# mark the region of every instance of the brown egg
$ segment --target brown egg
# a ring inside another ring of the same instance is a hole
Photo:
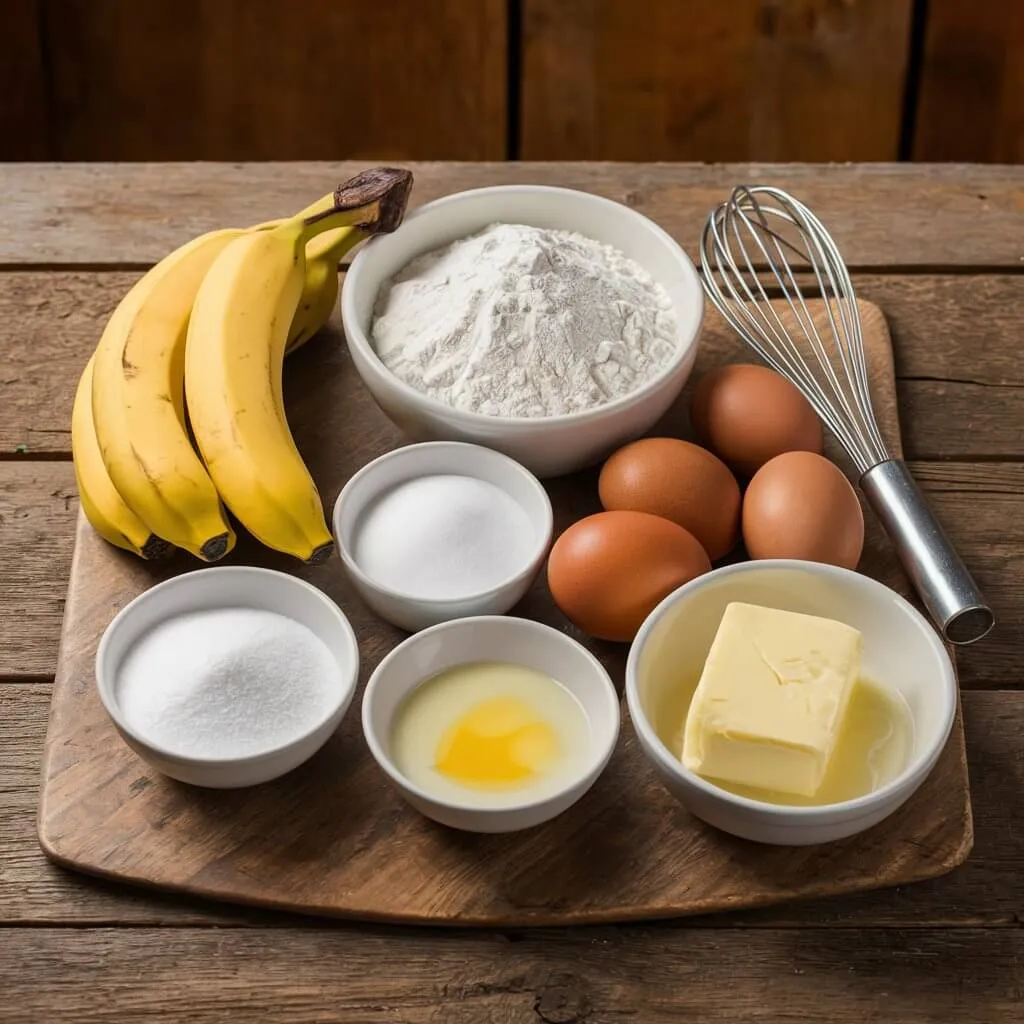
[[[808,452],[790,452],[778,456],[764,465],[751,480],[743,500],[742,531],[748,553],[752,559],[784,558],[809,560],[855,569],[860,559],[864,541],[864,521],[861,507],[853,487],[839,468],[823,456]]]
[[[742,476],[751,476],[771,458],[788,451],[808,451],[821,453],[823,445],[822,425],[813,408],[793,384],[768,367],[749,364],[735,364],[721,367],[704,376],[696,386],[691,407],[691,420],[699,439]]]
[[[738,483],[726,465],[709,451],[689,442],[671,438],[647,438],[631,443],[615,452],[604,464],[599,479],[599,495],[604,509],[641,511],[664,517],[685,528],[696,537],[712,560],[720,559],[735,546],[739,536],[741,497]]]
[[[667,519],[637,511],[608,511],[589,516],[570,526],[554,543],[548,561],[548,585],[556,604],[575,625],[595,637],[615,641],[630,641],[647,615],[672,590],[711,569],[707,553],[691,533]]]

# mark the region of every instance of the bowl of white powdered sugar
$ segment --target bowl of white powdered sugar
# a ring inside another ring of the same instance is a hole
[[[556,187],[520,185],[492,187],[460,192],[420,207],[393,233],[371,239],[354,259],[343,286],[341,308],[347,343],[356,368],[382,410],[412,439],[466,441],[498,449],[543,478],[593,465],[618,446],[647,432],[671,406],[686,382],[695,360],[704,306],[699,276],[683,249],[654,222],[625,205],[584,192]]]

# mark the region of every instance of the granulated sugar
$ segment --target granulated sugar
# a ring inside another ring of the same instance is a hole
[[[336,704],[344,684],[340,668],[325,643],[308,628],[287,617],[267,611],[247,608],[225,608],[190,612],[165,620],[140,638],[125,655],[117,677],[116,700],[129,728],[172,753],[198,758],[234,758],[260,753],[295,740],[322,722]]]
[[[507,581],[529,566],[537,542],[527,513],[508,493],[487,481],[454,474],[440,474],[410,480],[389,490],[364,511],[353,538],[353,559],[361,570],[376,583],[404,595],[429,599],[456,599],[484,592]]]

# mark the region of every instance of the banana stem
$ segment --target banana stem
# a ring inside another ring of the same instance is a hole
[[[368,237],[366,233],[354,226],[347,226],[326,231],[311,241],[306,249],[306,255],[307,263],[315,260],[328,259],[337,263],[357,244]]]
[[[304,217],[302,236],[303,243],[324,231],[347,224],[353,225],[368,235],[392,232],[402,223],[413,181],[412,173],[406,169],[382,167],[365,171],[339,186],[333,194],[333,207]]]
[[[331,213],[334,209],[334,193],[332,192],[320,198],[300,211],[292,218],[279,218],[255,224],[248,230],[255,231],[270,230],[289,223],[295,219],[305,219],[321,213]]]
[[[332,192],[323,196],[300,211],[297,216],[305,219],[321,213],[331,212],[334,208],[334,193]]]

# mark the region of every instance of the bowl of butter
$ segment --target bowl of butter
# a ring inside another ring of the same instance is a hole
[[[721,830],[750,840],[779,845],[808,845],[836,840],[864,831],[893,813],[913,794],[934,767],[950,735],[956,710],[956,679],[951,660],[937,633],[912,605],[885,585],[856,572],[822,564],[791,560],[764,560],[723,567],[684,585],[663,600],[642,625],[629,652],[626,681],[628,707],[640,744],[663,783],[691,813]]]

